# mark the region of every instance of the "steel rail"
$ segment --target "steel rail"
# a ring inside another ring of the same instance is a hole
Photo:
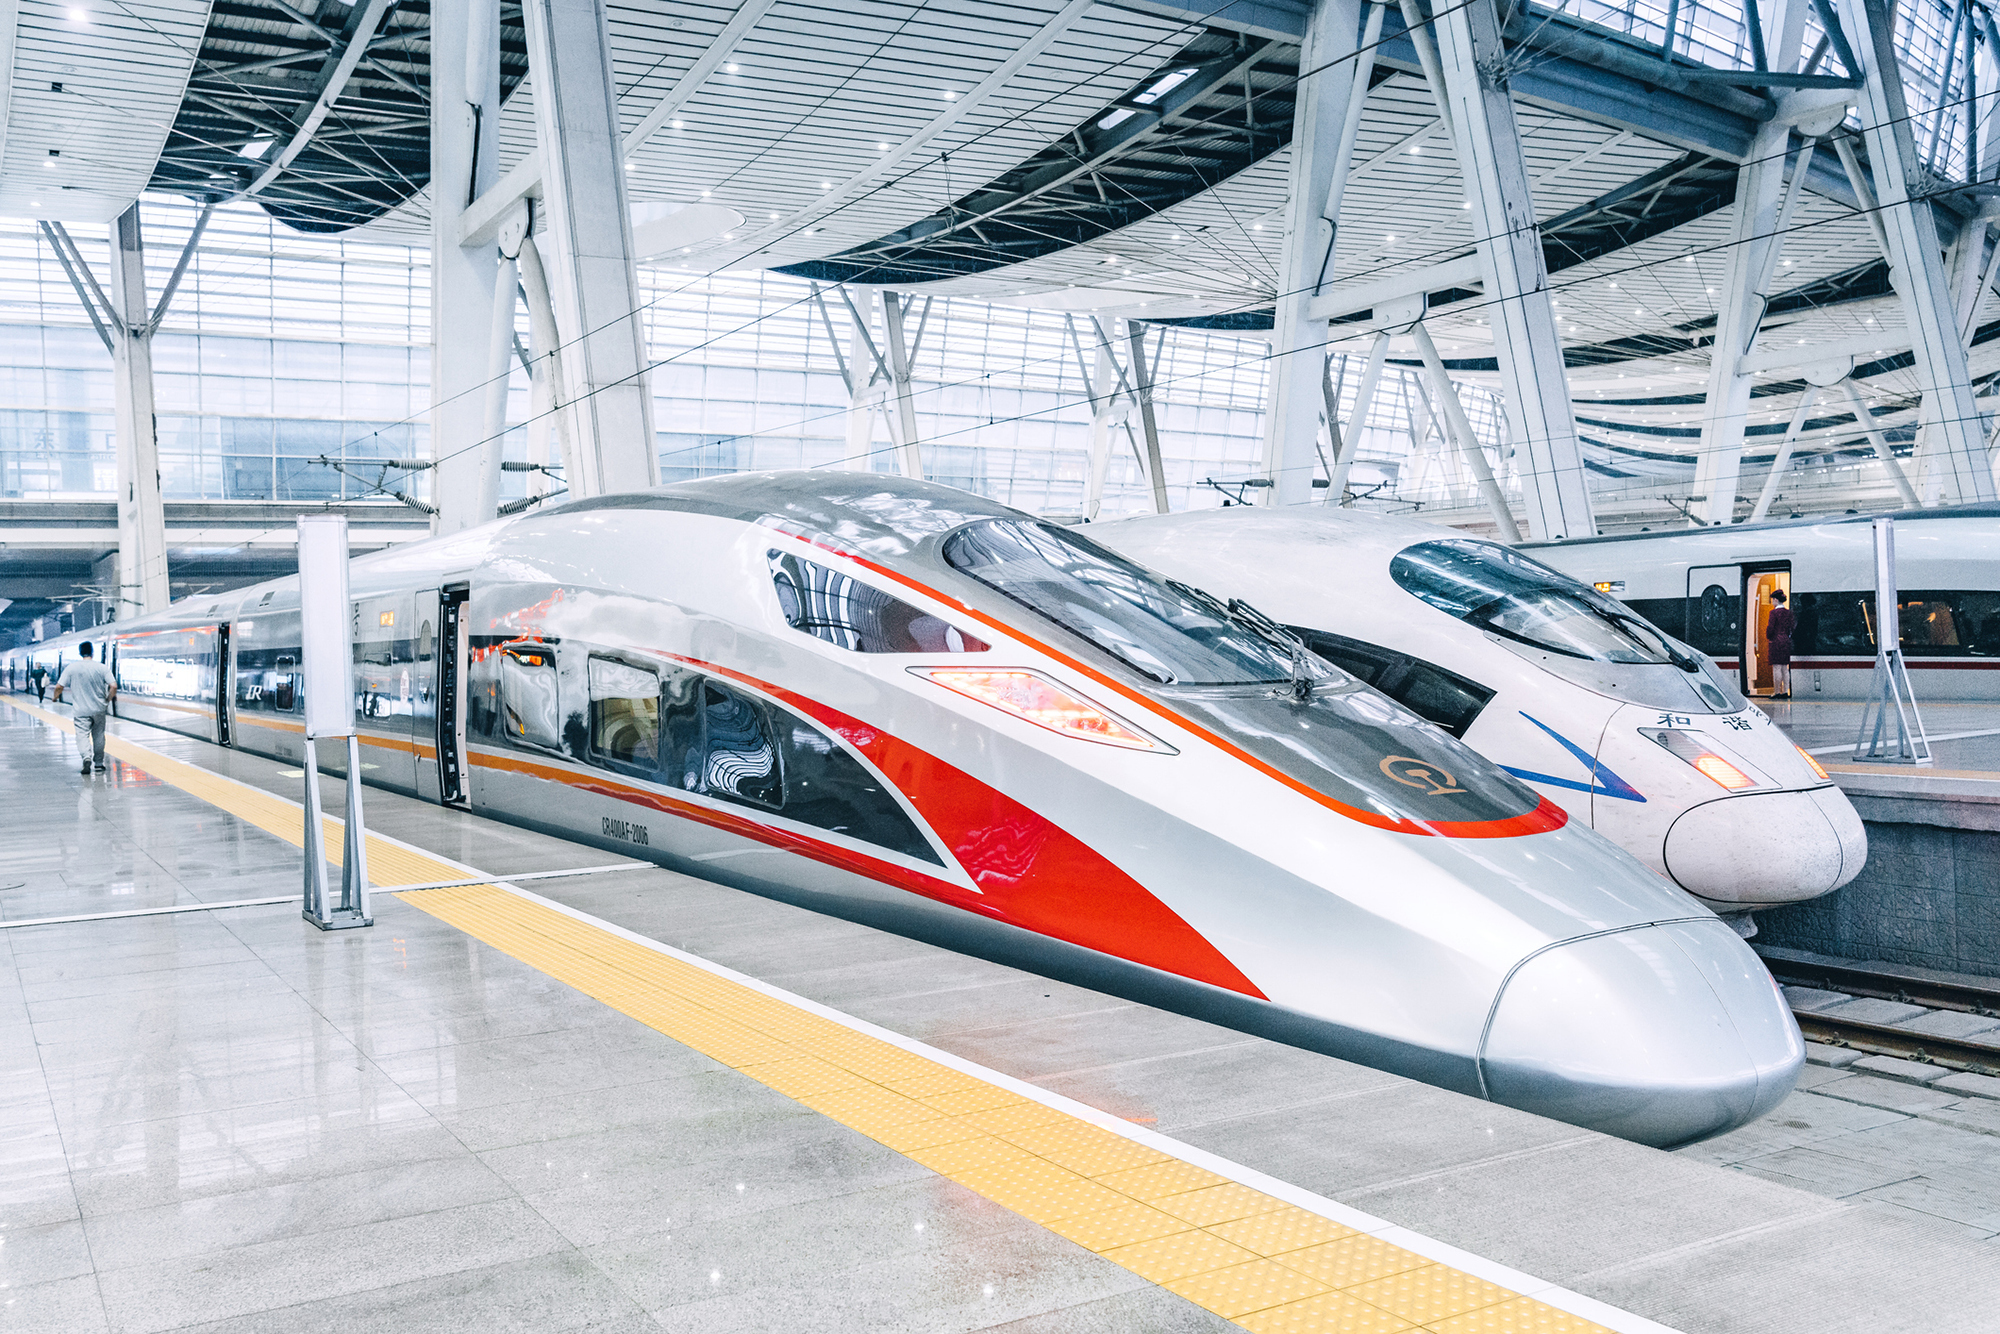
[[[1913,973],[1841,963],[1798,960],[1760,955],[1772,974],[1781,982],[1843,992],[1855,996],[1892,1000],[1931,1008],[2000,1016],[2000,978],[1990,984],[1940,980]]]
[[[1794,1016],[1804,1037],[1812,1041],[1949,1068],[1991,1075],[2000,1075],[2000,1043],[1985,1043],[1972,1038],[1941,1037],[1878,1023],[1794,1009]]]

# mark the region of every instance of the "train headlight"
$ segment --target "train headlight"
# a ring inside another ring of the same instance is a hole
[[[1820,781],[1830,781],[1830,775],[1813,755],[1802,748],[1798,748],[1800,754],[1812,771]]]
[[[1714,754],[1702,754],[1692,761],[1694,767],[1726,789],[1733,790],[1754,786],[1753,780],[1727,761]]]
[[[953,691],[1062,735],[1129,749],[1171,751],[1170,747],[1029,670],[986,670],[910,668],[913,673]]]
[[[1645,728],[1639,729],[1642,734],[1685,761],[1706,777],[1728,790],[1736,791],[1759,786],[1761,781],[1749,773],[1737,760],[1720,752],[1720,748],[1710,744],[1702,735],[1678,730]]]

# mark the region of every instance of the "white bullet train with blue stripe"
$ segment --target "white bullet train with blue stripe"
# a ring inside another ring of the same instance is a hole
[[[1865,830],[1851,804],[1816,761],[1793,745],[1714,663],[1611,598],[1508,547],[1406,519],[1334,507],[1233,507],[1092,525],[1093,538],[1159,571],[1254,605],[1299,633],[1317,652],[1448,731],[1719,912],[1736,914],[1827,894],[1858,875],[1866,858]]]
[[[1726,1131],[1768,1111],[1790,1091],[1805,1050],[1769,973],[1730,927],[1555,804],[1393,701],[1316,657],[1274,623],[1120,557],[1091,538],[951,488],[869,473],[739,474],[575,502],[357,559],[352,568],[355,709],[369,781],[763,893],[1653,1145],[1675,1145]],[[287,578],[97,630],[122,683],[121,715],[297,763],[302,757],[298,584]],[[75,648],[73,635],[31,650],[50,666]],[[0,663],[19,691],[28,651]]]

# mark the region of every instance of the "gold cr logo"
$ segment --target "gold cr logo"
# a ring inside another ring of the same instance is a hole
[[[1444,795],[1463,794],[1465,790],[1457,785],[1454,776],[1439,766],[1409,757],[1392,755],[1383,759],[1378,767],[1384,774],[1396,782],[1425,790],[1425,795]]]

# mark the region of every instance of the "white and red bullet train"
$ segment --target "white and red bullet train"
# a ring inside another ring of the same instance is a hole
[[[1768,973],[1728,925],[1548,801],[1415,715],[1302,650],[1273,624],[1146,570],[1079,534],[942,486],[867,473],[740,474],[584,501],[360,558],[353,564],[356,700],[372,781],[901,932],[956,946],[1617,1135],[1664,1146],[1718,1134],[1764,1113],[1793,1086],[1804,1044]],[[124,715],[273,756],[300,759],[297,581],[289,578],[107,628]],[[35,648],[49,658],[73,650],[74,637]],[[24,654],[14,653],[6,680],[21,689]]]
[[[1720,912],[1733,914],[1828,893],[1858,875],[1867,855],[1864,827],[1845,794],[1708,660],[1596,591],[1506,547],[1419,522],[1344,508],[1226,508],[1094,525],[1092,537],[1168,576],[1195,579],[1220,596],[1243,599],[1294,629],[1319,653],[1422,714]]]
[[[1773,693],[1766,634],[1775,591],[1785,591],[1795,614],[1791,682],[1796,698],[1866,699],[1876,651],[1872,514],[1631,534],[1525,546],[1535,558],[1615,596],[1647,619],[1712,656],[1753,696]],[[1919,701],[2000,701],[2000,505],[1980,504],[1894,513],[1901,645]]]

